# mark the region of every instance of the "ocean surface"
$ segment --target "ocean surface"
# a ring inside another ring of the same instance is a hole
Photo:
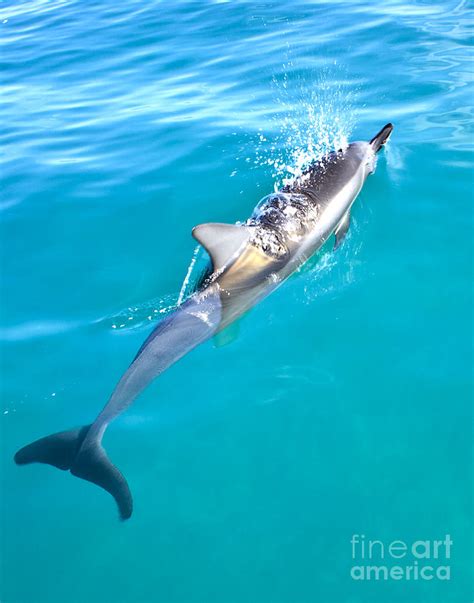
[[[273,603],[458,603],[472,601],[472,454],[473,101],[472,8],[467,1],[186,2],[10,0],[1,2],[1,333],[1,602],[10,603],[54,602]],[[97,487],[45,465],[16,466],[11,459],[18,448],[39,437],[92,422],[150,330],[187,293],[205,257],[190,235],[196,223],[244,221],[261,198],[337,144],[371,138],[389,120],[396,128],[354,207],[349,236],[334,254],[330,245],[241,321],[238,339],[221,348],[207,341],[160,377],[109,429],[103,442],[111,459],[127,477],[134,497],[134,516],[121,524],[113,498]],[[355,579],[364,565],[402,566],[401,579]],[[421,567],[449,566],[449,579],[406,577],[406,566]],[[402,559],[389,554],[388,545],[402,540],[409,550]],[[357,542],[380,541],[370,560]],[[453,540],[435,558],[433,540]]]

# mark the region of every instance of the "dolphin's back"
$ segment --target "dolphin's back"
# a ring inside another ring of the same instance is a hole
[[[339,191],[357,176],[365,157],[368,144],[357,142],[350,145],[344,150],[332,152],[319,161],[313,164],[293,183],[284,187],[281,191],[291,194],[302,194],[306,195],[323,209],[327,206]]]

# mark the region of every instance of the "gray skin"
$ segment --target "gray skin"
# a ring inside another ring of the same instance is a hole
[[[336,248],[343,239],[349,226],[351,208],[367,177],[375,168],[375,155],[391,134],[392,125],[388,124],[369,142],[353,142],[346,149],[333,152],[311,167],[290,185],[262,200],[246,223],[241,225],[217,224],[203,224],[194,228],[193,235],[209,252],[212,267],[191,296],[153,330],[120,380],[106,405],[91,425],[47,436],[19,450],[15,456],[15,462],[21,465],[36,462],[50,464],[96,484],[110,492],[115,499],[122,519],[131,517],[133,505],[131,493],[124,477],[108,458],[101,444],[104,433],[111,421],[125,410],[151,381],[195,347],[225,328],[271,292],[318,250],[335,233]]]

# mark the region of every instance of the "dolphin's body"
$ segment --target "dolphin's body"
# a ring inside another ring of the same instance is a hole
[[[375,168],[375,155],[389,137],[393,127],[389,123],[369,142],[354,142],[345,149],[331,153],[312,166],[292,184],[262,200],[248,221],[243,225],[203,224],[194,228],[193,235],[208,251],[212,266],[194,293],[154,329],[119,382],[105,407],[91,425],[45,437],[19,450],[15,456],[16,464],[38,462],[50,464],[99,485],[114,496],[122,519],[130,518],[132,511],[132,497],[125,478],[109,460],[101,444],[104,433],[110,422],[127,408],[152,380],[192,349],[226,327],[273,290],[314,253],[335,233],[336,246],[343,240],[349,226],[351,207],[367,177]]]

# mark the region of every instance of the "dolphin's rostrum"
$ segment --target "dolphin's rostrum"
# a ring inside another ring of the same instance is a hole
[[[108,491],[116,499],[121,519],[128,519],[132,513],[132,498],[126,479],[109,460],[101,443],[105,431],[110,422],[127,408],[151,381],[188,352],[226,327],[273,290],[313,254],[335,233],[335,247],[341,243],[349,228],[351,207],[367,177],[375,168],[375,155],[390,136],[393,126],[389,123],[369,142],[353,142],[346,148],[332,152],[313,165],[300,177],[280,191],[263,198],[248,221],[239,225],[209,223],[194,227],[193,236],[206,248],[211,260],[211,267],[194,293],[154,329],[117,385],[107,404],[92,424],[84,427],[47,436],[19,450],[15,456],[16,463],[21,465],[36,462],[50,464],[96,484]]]

